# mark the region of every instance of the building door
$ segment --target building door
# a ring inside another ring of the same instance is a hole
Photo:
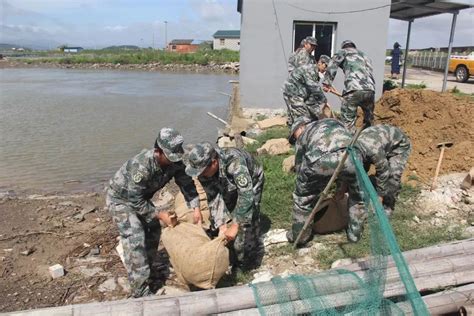
[[[314,36],[317,40],[318,46],[313,54],[316,60],[323,54],[331,57],[334,53],[334,43],[336,28],[336,23],[313,22],[301,21],[295,21],[293,29],[293,46],[295,51],[300,45],[301,40],[308,36]]]

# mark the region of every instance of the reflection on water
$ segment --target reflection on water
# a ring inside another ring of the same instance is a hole
[[[186,142],[215,141],[217,128],[221,127],[220,123],[207,116],[205,112],[210,111],[222,117],[226,116],[228,97],[218,92],[230,93],[231,86],[227,81],[236,77],[225,75],[216,75],[77,70],[41,69],[0,69],[0,190],[8,188],[27,190],[66,191],[100,188],[123,163],[144,148],[151,148],[158,130],[164,126],[176,127],[183,135]]]

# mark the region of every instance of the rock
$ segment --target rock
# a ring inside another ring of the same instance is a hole
[[[462,234],[464,238],[473,238],[474,236],[474,226],[469,226],[471,227],[467,227],[464,231],[463,234]]]
[[[124,263],[124,259],[123,254],[124,254],[123,247],[120,239],[118,246],[117,244],[116,250],[122,262]]]
[[[49,272],[52,278],[55,279],[64,276],[64,269],[62,265],[58,264],[54,265],[49,267]]]
[[[257,122],[258,125],[260,129],[265,129],[276,126],[285,126],[287,122],[287,118],[285,117],[275,116],[275,117],[267,119]]]
[[[30,247],[31,248],[29,248],[24,251],[20,252],[21,255],[27,256],[31,254],[35,251],[35,249]]]
[[[88,268],[84,266],[80,266],[79,269],[80,273],[87,277],[91,277],[99,273],[101,273],[105,271],[100,267],[98,267]]]
[[[298,256],[304,256],[308,255],[311,251],[311,249],[309,248],[302,248],[298,250]]]
[[[253,284],[262,282],[266,282],[271,280],[273,276],[271,272],[268,270],[266,271],[259,272],[254,274],[254,279],[250,282]]]
[[[315,261],[314,259],[308,256],[303,256],[305,257],[301,257],[293,261],[293,262],[295,266],[299,266],[314,265]]]
[[[66,201],[58,203],[59,206],[65,206],[69,207],[72,206],[76,207],[80,207],[80,205],[71,201]]]
[[[331,266],[331,270],[332,269],[343,266],[348,265],[352,263],[352,259],[348,258],[343,258],[345,259],[339,259],[333,262]]]
[[[265,247],[270,245],[272,244],[276,244],[285,242],[289,242],[286,236],[286,230],[284,229],[272,229],[262,236],[263,240],[263,243]]]
[[[125,277],[118,277],[117,280],[117,282],[122,289],[126,292],[130,292],[130,285],[128,279]]]
[[[417,216],[414,216],[413,219],[413,221],[419,224],[421,221]]]
[[[117,286],[117,284],[114,278],[113,277],[108,279],[101,284],[99,285],[98,290],[100,292],[110,292],[115,290]]]
[[[89,255],[96,256],[100,254],[100,250],[99,246],[95,246],[91,248],[89,254]]]
[[[236,145],[235,140],[234,140],[229,137],[220,137],[218,140],[218,146],[222,148],[231,147],[236,147]]]
[[[292,155],[283,160],[282,166],[282,170],[285,172],[289,173],[290,172],[294,172],[295,170],[295,155]]]
[[[290,151],[291,148],[289,143],[287,139],[285,138],[280,138],[276,139],[271,139],[266,142],[261,148],[257,149],[257,154],[259,155],[266,154],[273,155],[277,155],[284,154]]]

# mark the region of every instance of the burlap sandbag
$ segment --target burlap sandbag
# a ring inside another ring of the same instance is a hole
[[[348,198],[346,194],[343,199],[337,201],[333,199],[329,199],[329,204],[327,208],[322,210],[316,214],[315,218],[315,222],[313,226],[313,232],[317,234],[323,234],[330,233],[344,229],[347,227],[349,218],[347,206]]]
[[[193,210],[188,208],[185,200],[183,195],[180,191],[175,198],[175,202],[174,206],[179,222],[193,223],[194,219],[193,218]],[[202,212],[203,220],[202,227],[206,229],[210,229],[210,224],[209,220],[210,214],[207,202],[207,197],[205,192],[202,186],[198,180],[194,180],[195,185],[199,195],[201,214]]]
[[[169,255],[171,263],[180,281],[187,285],[191,284],[202,289],[210,289],[214,288],[220,279],[226,272],[229,266],[229,251],[225,244],[224,237],[218,237],[211,240],[199,226],[183,222],[172,228],[170,227],[164,229],[161,237],[163,244]]]

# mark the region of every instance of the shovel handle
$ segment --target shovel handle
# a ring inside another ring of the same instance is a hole
[[[444,153],[445,147],[446,146],[442,146],[436,169],[434,177],[432,184],[430,188],[430,191],[434,190],[436,188],[436,184],[440,169]]]

